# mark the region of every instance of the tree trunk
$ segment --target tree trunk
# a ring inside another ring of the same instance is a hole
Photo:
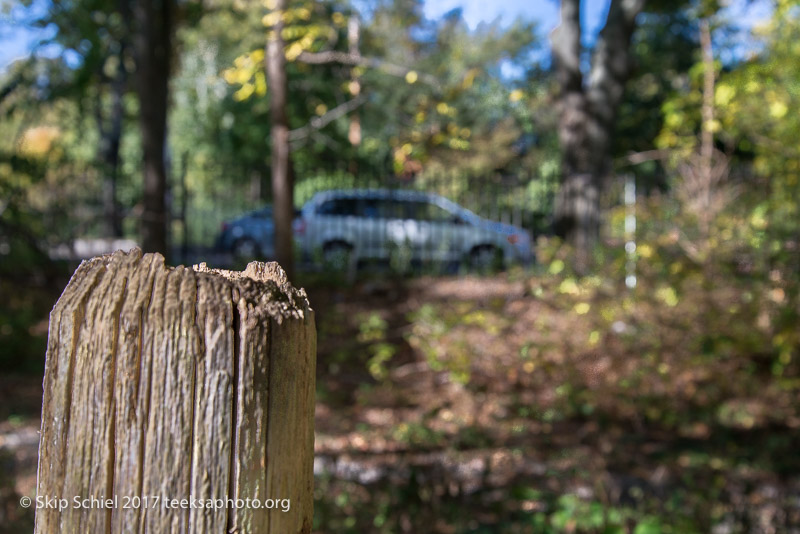
[[[271,143],[271,165],[273,200],[273,215],[275,230],[275,247],[276,259],[283,266],[289,277],[293,278],[294,268],[293,235],[292,225],[294,216],[293,181],[291,166],[289,136],[289,127],[287,111],[287,86],[286,63],[284,52],[284,42],[281,34],[284,24],[281,16],[275,25],[269,31],[265,57],[270,99]],[[287,0],[276,0],[274,9],[281,14],[285,12]]]
[[[165,152],[172,32],[174,0],[143,0],[135,4],[137,47],[137,89],[139,98],[144,178],[142,219],[141,223],[142,245],[145,251],[167,253],[167,217],[166,195],[167,173],[165,161]]]
[[[124,48],[121,44],[121,49],[118,55],[119,63],[115,79],[111,82],[111,108],[107,127],[101,113],[98,113],[98,125],[101,136],[100,155],[104,174],[103,191],[103,201],[104,217],[106,229],[105,233],[107,237],[122,237],[122,220],[117,196],[118,174],[119,176],[120,147],[124,115],[123,99],[125,94],[127,74],[124,65]]]
[[[597,40],[587,84],[581,70],[581,53],[580,0],[561,0],[561,23],[552,34],[553,59],[558,83],[559,137],[562,153],[561,186],[556,200],[555,231],[575,247],[575,269],[584,274],[590,267],[591,250],[598,240],[601,219],[600,198],[612,171],[610,147],[615,125],[616,113],[622,98],[629,69],[629,44],[635,25],[635,18],[642,9],[644,0],[612,0],[605,25]]]
[[[348,50],[350,54],[357,57],[361,57],[360,48],[360,19],[356,16],[351,16],[348,21]],[[360,117],[356,110],[350,116],[350,121],[348,131],[348,139],[352,146],[356,147],[360,145],[362,137],[362,133]],[[360,77],[357,73],[357,69],[353,68],[351,71],[350,92],[352,96],[357,98],[361,93],[361,88]],[[354,158],[350,163],[352,173],[356,175],[357,169],[357,162]]]
[[[705,207],[706,216],[700,215],[700,220],[704,234],[708,234],[710,222],[708,218],[711,205],[711,190],[713,178],[714,134],[713,128],[714,114],[715,70],[712,43],[711,29],[708,19],[704,18],[700,23],[700,39],[704,71],[703,81],[702,118],[700,152],[700,171],[703,176],[703,182],[708,185],[704,189],[702,203]]]
[[[68,532],[226,532],[310,533],[312,516],[315,343],[314,316],[303,291],[292,288],[278,264],[251,263],[243,273],[211,270],[201,266],[166,268],[161,255],[136,251],[100,257],[81,264],[51,313],[45,375],[37,495],[63,498],[63,510],[38,508],[35,520],[35,533]],[[75,499],[117,499],[104,506],[77,507]]]

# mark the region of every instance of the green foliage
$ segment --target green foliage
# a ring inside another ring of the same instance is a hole
[[[358,341],[368,345],[367,350],[371,356],[367,362],[367,369],[374,379],[380,381],[386,379],[388,372],[386,365],[396,353],[396,346],[387,342],[387,335],[388,323],[379,315],[374,313],[362,318],[359,322],[359,330]]]
[[[408,316],[413,326],[407,339],[411,346],[422,352],[425,356],[428,364],[433,371],[448,371],[451,379],[456,383],[465,384],[469,382],[471,374],[471,363],[473,354],[469,345],[462,340],[457,340],[451,344],[449,336],[462,321],[461,314],[464,307],[459,307],[455,310],[446,311],[430,304],[426,304]],[[477,321],[484,321],[481,312],[477,311],[465,318],[473,323]]]
[[[356,187],[358,182],[353,175],[342,171],[336,171],[332,173],[321,173],[305,177],[301,182],[296,185],[294,198],[296,207],[300,207],[313,197],[316,193],[334,189],[350,189]]]
[[[799,260],[790,243],[770,236],[771,217],[752,194],[747,208],[747,197],[740,197],[736,205],[721,209],[705,230],[690,207],[676,199],[654,198],[639,204],[635,259],[637,287],[629,291],[623,284],[629,259],[624,250],[623,210],[611,213],[611,229],[618,247],[599,251],[601,268],[594,276],[580,278],[569,272],[566,248],[556,242],[542,242],[539,251],[544,268],[553,279],[545,285],[559,297],[560,305],[578,315],[588,331],[582,349],[591,351],[613,339],[643,355],[640,367],[627,373],[614,373],[605,378],[608,387],[615,389],[619,399],[629,396],[649,417],[671,426],[679,423],[673,411],[655,407],[662,395],[669,396],[673,409],[684,403],[700,402],[707,409],[707,416],[728,427],[748,428],[785,417],[782,413],[765,413],[759,404],[735,401],[756,394],[753,375],[765,367],[774,375],[772,393],[760,392],[760,398],[773,394],[780,398],[785,387],[794,391],[800,371],[800,337],[797,333],[799,285],[794,273]],[[723,363],[739,378],[730,377],[730,386],[703,393],[699,402],[694,396],[704,379],[703,372],[697,371],[697,386],[679,387],[682,370]],[[650,400],[641,395],[641,383],[653,379],[660,385],[651,390],[660,392]]]
[[[401,423],[393,429],[392,435],[397,441],[408,446],[412,446],[416,449],[421,449],[434,448],[440,446],[444,443],[444,436],[440,433],[433,430],[427,425],[423,423]]]
[[[362,169],[375,169],[378,175],[439,175],[443,170],[456,168],[473,176],[501,169],[520,169],[516,145],[522,135],[533,131],[528,108],[533,96],[499,80],[500,63],[513,62],[520,71],[530,67],[528,56],[536,37],[532,26],[518,23],[505,30],[494,24],[471,32],[458,14],[437,22],[422,19],[420,5],[379,4],[366,20],[350,7],[336,2],[312,3],[297,1],[282,15],[287,25],[284,30],[290,87],[302,87],[302,91],[291,91],[290,122],[298,128],[311,124],[310,132],[293,145],[293,159],[298,172],[298,183],[319,173],[320,160],[332,157]],[[263,36],[261,44],[244,50],[221,75],[234,88],[233,99],[256,107],[268,91],[263,81]],[[349,52],[346,29],[351,18],[363,19],[359,51],[367,65],[340,65],[335,62],[312,66],[297,60],[302,52]],[[343,116],[320,128],[312,123],[343,102],[366,95],[366,102],[350,115],[358,115],[362,139],[353,143],[349,138],[350,117]],[[262,21],[268,29],[279,14],[268,12]]]
[[[626,93],[619,110],[613,149],[615,156],[620,157],[632,153],[652,150],[656,140],[663,129],[665,120],[674,122],[680,120],[670,106],[673,98],[689,81],[689,72],[695,61],[698,48],[698,23],[680,3],[672,3],[667,10],[646,12],[641,15],[632,41],[631,48],[635,68],[626,86]],[[644,182],[647,187],[663,187],[664,173],[662,166],[655,161],[636,166],[637,175],[649,178]],[[652,10],[649,2],[645,8]]]

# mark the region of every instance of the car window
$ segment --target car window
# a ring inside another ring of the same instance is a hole
[[[353,216],[357,214],[358,200],[353,198],[341,198],[339,199],[333,199],[322,203],[317,210],[317,215]]]
[[[372,219],[402,219],[406,218],[405,207],[405,203],[397,200],[380,198],[360,198],[354,208],[356,216]]]
[[[359,211],[359,215],[366,218],[375,219],[383,217],[382,211],[381,200],[372,198],[362,199]]]
[[[400,201],[391,199],[380,199],[378,202],[380,217],[388,219],[405,219],[406,217],[404,203]]]
[[[422,201],[409,202],[409,212],[410,218],[418,220],[437,222],[453,222],[455,219],[455,215],[441,207],[433,203]]]

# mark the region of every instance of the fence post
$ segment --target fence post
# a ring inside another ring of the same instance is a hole
[[[37,499],[57,498],[55,509],[36,506],[35,533],[75,532],[310,533],[312,523],[314,390],[316,343],[314,317],[304,291],[292,288],[277,263],[250,263],[244,272],[211,270],[204,266],[168,268],[160,255],[134,251],[98,257],[81,263],[51,313],[45,372]]]

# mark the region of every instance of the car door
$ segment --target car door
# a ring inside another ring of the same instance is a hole
[[[358,246],[356,233],[358,226],[356,213],[357,209],[357,199],[350,197],[335,197],[322,202],[318,207],[313,217],[313,225],[307,231],[313,234],[312,241],[319,247],[324,247],[327,243],[342,242],[354,247]]]
[[[362,252],[362,256],[371,259],[381,259],[385,258],[385,248],[387,237],[387,232],[386,228],[388,212],[383,198],[372,196],[366,196],[360,199],[359,208],[359,241]]]
[[[460,259],[459,244],[464,238],[464,225],[462,220],[455,214],[436,203],[434,199],[416,202],[414,207],[415,217],[419,222],[421,229],[420,233],[426,237],[421,249],[421,259],[437,262],[449,261]]]
[[[380,200],[379,204],[381,216],[385,225],[383,248],[382,253],[384,258],[390,258],[398,255],[403,257],[412,255],[414,245],[415,233],[414,229],[409,224],[405,201],[395,197],[388,197]]]

